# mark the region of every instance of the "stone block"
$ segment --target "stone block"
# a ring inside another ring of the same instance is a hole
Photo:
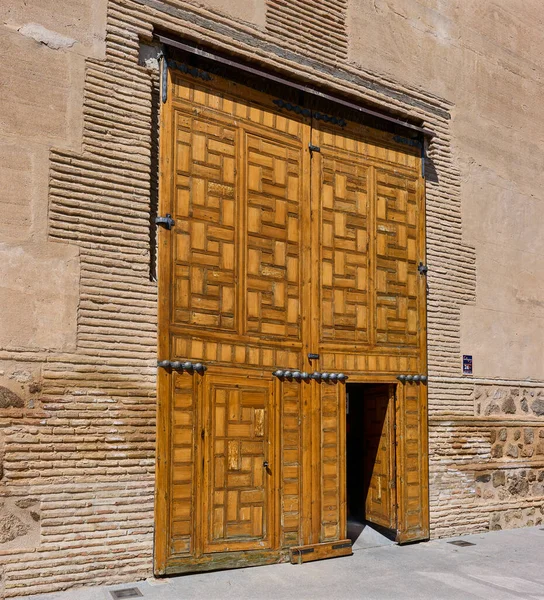
[[[24,405],[24,400],[18,395],[7,388],[0,385],[0,409],[5,408],[22,408]]]
[[[535,415],[541,417],[539,416],[544,416],[544,398],[540,397],[534,400],[531,405],[531,408]]]
[[[503,456],[503,450],[504,446],[501,444],[496,444],[492,447],[491,452],[491,456],[494,458],[502,458]]]
[[[29,532],[29,526],[24,523],[15,515],[8,513],[9,514],[4,514],[0,520],[0,544],[4,544],[24,535]]]
[[[518,447],[512,444],[508,444],[506,451],[507,456],[509,456],[513,458],[517,458],[519,454],[519,450]]]
[[[492,476],[493,487],[497,487],[502,486],[506,483],[506,475],[504,471],[495,471]]]

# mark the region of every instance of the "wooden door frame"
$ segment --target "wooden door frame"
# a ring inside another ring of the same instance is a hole
[[[169,526],[168,519],[170,468],[168,460],[170,449],[171,377],[162,369],[158,369],[158,387],[157,454],[156,460],[154,569],[157,574],[167,573],[167,546],[169,538]],[[174,171],[171,165],[173,140],[171,112],[167,110],[160,110],[160,157],[159,214],[172,213],[172,190]],[[170,295],[171,279],[170,260],[172,237],[168,232],[158,229],[158,306],[159,324],[167,322],[170,314]],[[314,456],[304,456],[303,473],[312,473],[309,488],[314,496],[320,484],[318,471],[321,467],[320,460],[315,460],[321,451],[316,439],[320,439],[321,429],[319,421],[320,403],[316,394],[312,393],[310,404],[311,417],[306,424],[307,439],[311,439]],[[400,412],[404,403],[404,394],[394,372],[380,375],[358,373],[349,378],[350,383],[388,384],[395,385],[395,423],[397,427],[397,451],[395,462],[398,467],[401,449],[398,441]],[[340,540],[346,532],[346,456],[345,401],[341,413],[339,432],[340,464],[339,495],[340,501]],[[419,372],[426,373],[426,282],[424,277],[420,277],[418,294],[419,300],[420,329]],[[310,509],[302,513],[308,517],[303,523],[302,530],[312,537],[312,543],[316,543],[319,537],[317,533],[320,506],[317,500],[312,504],[312,495],[303,493],[302,501],[310,504]],[[422,450],[420,461],[423,469],[427,474],[428,462],[426,392],[421,398]],[[425,224],[424,179],[418,189],[420,241],[419,256],[425,257]],[[158,359],[170,359],[170,336],[159,328],[158,347]],[[272,555],[239,559],[236,565],[252,564],[277,562],[281,548]],[[225,567],[227,562],[211,565],[211,559],[190,559],[193,571]],[[427,498],[426,528],[428,532],[428,475],[424,479]],[[172,70],[165,69],[169,90],[172,90]],[[398,468],[396,488],[397,504],[401,485]],[[201,518],[200,509],[195,502],[195,519]],[[386,134],[376,131],[374,135],[378,138]],[[307,159],[304,163],[308,169]]]
[[[281,427],[279,422],[281,403],[278,398],[281,389],[279,380],[274,379],[270,370],[271,409],[270,437],[269,441],[272,451],[269,459],[276,465],[271,482],[270,548],[263,550],[238,550],[203,554],[201,545],[194,534],[195,525],[203,519],[202,492],[203,482],[196,472],[204,457],[204,448],[199,436],[195,435],[194,444],[195,452],[193,462],[194,481],[192,522],[194,550],[191,555],[180,559],[173,567],[168,560],[168,546],[170,538],[170,504],[172,435],[170,424],[172,409],[173,377],[164,369],[157,369],[157,406],[154,551],[153,556],[154,574],[163,575],[185,572],[193,572],[276,563],[286,558],[289,550],[281,547],[280,492],[281,488],[279,463],[281,450],[279,444]],[[162,71],[162,76],[167,78],[168,101],[160,112],[159,185],[159,215],[174,214],[174,197],[173,193],[174,177],[173,153],[175,128],[174,111],[169,109],[172,105],[173,79],[179,76],[170,67]],[[169,360],[172,354],[170,330],[172,272],[171,263],[173,237],[170,231],[159,228],[157,234],[158,288],[158,360]],[[196,377],[193,381],[194,396],[197,400],[194,415],[197,425],[194,430],[200,431],[205,417],[203,401],[206,385],[202,379]],[[221,368],[222,372],[235,374],[240,372],[239,364]],[[308,174],[308,155],[305,151],[303,158],[303,172]],[[263,92],[251,90],[250,95],[252,99],[263,98]],[[309,141],[309,126],[302,143],[305,149]],[[304,221],[309,224],[310,216],[307,210],[302,213]],[[263,368],[252,369],[255,374],[263,374]],[[270,110],[278,110],[271,105]]]
[[[171,432],[170,421],[172,394],[172,379],[164,369],[157,369],[157,409],[154,526],[153,569],[155,575],[165,574],[167,566],[167,542],[170,538],[170,526],[168,516],[170,485],[170,462]],[[157,360],[170,359],[170,331],[164,331],[164,323],[168,323],[170,312],[170,297],[171,277],[170,260],[172,237],[162,227],[157,230],[157,275],[158,313]],[[172,190],[174,179],[174,171],[172,167],[173,151],[172,112],[161,107],[159,118],[159,185],[158,214],[172,213]],[[168,68],[161,72],[161,84],[171,89],[172,75]]]
[[[398,500],[397,495],[398,485],[397,454],[398,446],[396,437],[397,433],[397,420],[399,417],[397,390],[400,384],[396,378],[388,375],[381,376],[371,376],[362,376],[354,378],[350,378],[348,385],[380,385],[387,386],[388,390],[388,402],[393,402],[392,411],[392,434],[391,439],[394,440],[395,448],[392,454],[393,467],[393,475],[395,483],[395,488],[392,497],[395,527],[395,533],[398,526]],[[347,436],[345,424],[348,417],[344,409],[344,426],[341,431],[343,438],[340,443],[343,450],[343,484],[341,485],[342,503],[347,509]],[[344,519],[341,531],[343,532],[344,537],[347,537],[347,510],[344,510]],[[345,395],[347,393],[347,387],[345,387]],[[344,406],[345,404],[345,396],[344,394]]]

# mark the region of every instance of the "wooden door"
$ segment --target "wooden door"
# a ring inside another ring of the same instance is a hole
[[[272,381],[259,378],[221,375],[206,378],[204,397],[205,401],[204,430],[204,472],[203,483],[204,553],[231,550],[265,549],[271,547],[272,519],[272,509],[274,505],[272,473],[275,469],[273,440],[274,416],[272,406]]]
[[[363,475],[366,492],[365,505],[365,517],[367,521],[389,529],[396,529],[397,523],[396,516],[395,475],[394,396],[392,392],[392,386],[380,385],[376,386],[365,386],[363,400],[363,438],[364,456]]]
[[[167,102],[161,110],[160,214],[172,214],[174,227],[159,232],[159,358],[175,365],[159,369],[155,565],[157,574],[273,562],[290,546],[337,541],[345,536],[345,385],[331,382],[278,380],[271,375],[276,369],[346,373],[354,380],[377,372],[393,381],[396,374],[424,369],[424,306],[416,262],[423,258],[421,162],[416,150],[394,140],[393,136],[328,117],[328,125],[308,108],[297,105],[300,98],[294,93],[289,102],[195,68],[169,61]],[[182,363],[203,364],[208,370],[184,368]],[[311,152],[310,142],[320,148]]]
[[[312,295],[318,300],[313,304],[312,351],[320,354],[319,369],[326,372],[344,372],[352,377],[351,381],[394,383],[398,374],[426,374],[426,280],[418,271],[418,265],[425,262],[425,227],[424,188],[420,151],[405,138],[380,133],[352,122],[345,122],[344,127],[333,126],[321,118],[312,121],[312,144],[319,149],[312,153],[311,171],[312,181],[313,241]],[[398,521],[399,539],[412,540],[428,538],[428,499],[424,480],[426,476],[426,386],[412,385],[415,391],[400,394],[397,414],[388,413],[387,418],[390,428],[395,419],[410,428],[402,434],[402,468],[405,472],[396,483],[404,488],[399,497],[399,512],[407,516]],[[394,511],[385,509],[395,501],[388,489],[391,485],[391,473],[381,476],[377,472],[369,500],[370,512],[387,527],[395,527]],[[330,497],[338,495],[336,514],[340,531],[345,533],[345,493],[341,476],[335,478],[338,488],[332,491],[323,465],[320,479],[323,489],[328,484]],[[331,520],[330,504],[323,503],[321,514],[322,521]],[[407,407],[414,392],[419,416]],[[321,421],[322,437],[331,426],[329,417]],[[412,494],[418,493],[413,502],[407,490],[408,482],[414,480]],[[341,423],[338,410],[335,428],[340,431]],[[411,437],[417,434],[417,450]],[[415,471],[422,474],[414,482]],[[387,451],[391,452],[395,444],[390,443]]]
[[[401,397],[397,405],[397,445],[396,454],[397,476],[398,528],[397,541],[402,543],[428,539],[429,535],[428,470],[427,427],[427,391],[426,386],[410,384],[398,385],[398,393]]]
[[[159,359],[203,364],[208,370],[159,369],[159,410],[155,562],[157,574],[275,561],[279,547],[301,543],[302,522],[298,501],[302,488],[299,452],[303,437],[300,411],[307,390],[298,382],[279,382],[271,375],[276,368],[301,369],[303,352],[307,351],[308,305],[309,226],[307,174],[309,127],[303,116],[282,116],[268,96],[226,80],[206,80],[169,71],[169,100],[162,114],[161,213],[170,213],[175,222],[172,230],[159,232],[159,276],[160,314]]]

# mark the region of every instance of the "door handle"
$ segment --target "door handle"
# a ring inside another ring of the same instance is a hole
[[[263,467],[267,469],[269,468],[269,464],[268,461],[264,461],[263,463]]]

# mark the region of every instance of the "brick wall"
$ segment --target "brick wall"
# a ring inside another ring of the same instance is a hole
[[[84,584],[121,582],[152,575],[155,421],[156,299],[149,214],[154,210],[156,175],[157,70],[139,62],[140,42],[150,41],[155,26],[279,70],[383,108],[422,119],[437,134],[428,148],[427,179],[428,298],[431,534],[437,536],[541,523],[543,502],[543,386],[461,378],[460,348],[461,307],[474,301],[476,290],[475,250],[463,242],[460,171],[452,153],[451,103],[416,86],[402,85],[389,77],[359,68],[346,61],[345,0],[330,0],[306,15],[313,3],[267,0],[265,28],[253,27],[215,10],[180,0],[109,0],[105,58],[88,58],[85,63],[82,148],[54,147],[49,154],[49,243],[70,244],[79,256],[77,335],[76,346],[63,352],[19,349],[15,361],[29,366],[25,399],[0,394],[0,491],[10,520],[0,543],[3,590],[7,597],[54,591]],[[0,361],[14,361],[13,349],[0,350]],[[287,26],[302,20],[309,26]]]

